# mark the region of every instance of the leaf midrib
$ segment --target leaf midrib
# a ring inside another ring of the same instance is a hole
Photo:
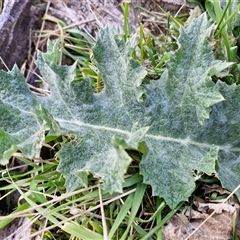
[[[179,138],[165,137],[167,136],[158,135],[146,134],[144,138],[148,138],[157,140],[162,141],[173,142],[178,143],[184,146],[194,145],[202,148],[206,148],[211,149],[214,145],[215,144],[211,144],[194,141],[192,140],[188,137],[184,139]],[[63,123],[72,124],[83,127],[105,131],[107,131],[120,134],[125,135],[129,137],[131,136],[131,132],[115,128],[91,124],[86,123],[78,121],[67,121],[63,119],[56,119],[60,124]],[[217,145],[219,148],[219,150],[227,151],[240,152],[240,148],[238,147],[231,147],[231,145]]]

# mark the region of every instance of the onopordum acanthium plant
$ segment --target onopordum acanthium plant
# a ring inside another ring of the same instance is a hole
[[[196,179],[204,173],[210,175],[214,174],[228,190],[233,190],[240,182],[240,138],[240,87],[236,85],[228,85],[220,81],[212,82],[211,77],[232,65],[215,59],[208,42],[212,27],[208,22],[206,14],[201,14],[187,29],[181,29],[177,51],[172,53],[165,70],[160,79],[142,83],[146,73],[146,69],[131,57],[135,44],[135,35],[124,42],[116,29],[108,26],[101,31],[93,51],[99,71],[104,83],[104,89],[99,93],[95,93],[90,80],[75,81],[75,66],[62,66],[58,64],[61,54],[57,43],[49,42],[46,54],[39,51],[36,63],[45,81],[50,85],[51,93],[48,97],[37,96],[29,90],[24,78],[16,66],[9,72],[0,71],[0,141],[1,163],[6,164],[13,153],[19,150],[30,158],[39,153],[46,134],[50,136],[74,136],[74,141],[63,143],[57,155],[60,160],[58,169],[66,179],[66,187],[69,192],[88,185],[88,174],[91,173],[101,180],[103,189],[111,193],[121,192],[125,174],[132,160],[127,151],[134,150],[141,152],[140,172],[143,176],[144,183],[151,185],[154,195],[162,197],[171,208],[176,207],[178,203],[187,200],[194,190]],[[236,196],[240,197],[239,191]]]

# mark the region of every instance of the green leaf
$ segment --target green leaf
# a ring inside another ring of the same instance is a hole
[[[196,112],[199,122],[203,125],[204,120],[209,118],[209,114],[211,110],[211,106],[224,99],[217,89],[216,89],[214,84],[211,80],[211,76],[227,67],[231,65],[231,63],[223,63],[220,61],[214,60],[210,47],[207,41],[211,33],[212,28],[208,23],[207,18],[204,13],[202,16],[197,19],[193,23],[189,28],[181,30],[179,40],[178,38],[179,49],[171,55],[170,60],[167,65],[167,70],[164,76],[166,79],[162,78],[165,82],[165,86],[169,100],[172,104],[181,106],[181,114],[184,115],[188,114],[192,115]]]
[[[75,223],[70,222],[66,222],[62,228],[62,230],[63,230],[74,236],[84,240],[91,239],[103,239],[103,236],[85,227]]]
[[[45,131],[47,128],[43,122],[39,122],[32,110],[39,107],[39,104],[36,97],[29,89],[24,78],[17,67],[15,65],[11,72],[0,71],[0,144],[0,154],[1,164],[6,164],[13,153],[20,149],[24,152],[27,157],[32,158],[36,154],[40,152],[45,136]]]
[[[240,179],[239,142],[240,130],[238,113],[240,109],[240,89],[237,85],[229,86],[220,82],[214,84],[211,80],[211,76],[232,65],[215,60],[207,40],[212,29],[208,24],[206,13],[197,18],[187,29],[182,29],[178,40],[179,49],[171,55],[165,71],[160,79],[143,85],[142,81],[146,75],[146,70],[136,61],[131,57],[135,44],[135,37],[129,38],[125,44],[117,30],[108,26],[101,31],[93,51],[99,71],[104,82],[104,90],[99,93],[94,93],[90,80],[75,81],[75,66],[61,66],[57,64],[59,56],[58,43],[49,43],[48,53],[38,53],[37,65],[44,79],[50,85],[51,93],[48,97],[37,97],[29,91],[19,71],[15,68],[10,73],[0,72],[1,81],[0,86],[1,91],[0,110],[2,114],[0,121],[0,127],[1,154],[15,151],[19,149],[29,156],[37,152],[36,147],[42,139],[44,131],[48,130],[48,137],[64,135],[66,139],[63,143],[58,155],[60,162],[58,169],[65,177],[67,190],[71,191],[88,185],[88,174],[90,173],[101,180],[103,188],[111,193],[122,191],[122,184],[131,159],[126,150],[139,150],[143,155],[140,165],[140,172],[143,176],[143,181],[152,186],[153,194],[162,197],[171,208],[175,208],[180,202],[187,200],[195,188],[195,181],[204,173],[209,175],[214,174],[219,177],[225,187],[232,191],[239,183]],[[8,127],[9,121],[14,123]],[[21,105],[17,103],[21,98]]]

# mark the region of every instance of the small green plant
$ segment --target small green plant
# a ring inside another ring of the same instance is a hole
[[[37,63],[43,78],[50,85],[51,93],[45,97],[37,96],[29,90],[24,78],[17,67],[8,72],[0,71],[0,145],[1,163],[6,164],[12,156],[19,158],[29,167],[25,173],[15,174],[8,169],[2,171],[2,186],[0,190],[6,193],[1,199],[17,190],[20,194],[19,203],[11,214],[0,217],[0,228],[4,227],[16,217],[26,216],[39,227],[30,236],[40,235],[44,239],[78,238],[85,239],[162,239],[161,227],[180,209],[202,182],[219,181],[232,192],[239,184],[239,118],[237,113],[240,109],[240,88],[236,84],[228,85],[218,79],[223,71],[232,67],[233,63],[216,60],[212,52],[209,42],[214,27],[204,14],[197,18],[185,29],[175,25],[174,29],[178,38],[166,51],[159,48],[157,38],[145,32],[142,24],[139,29],[139,38],[131,33],[127,17],[128,9],[126,4],[124,10],[125,17],[124,34],[120,35],[118,30],[108,26],[100,32],[96,41],[81,42],[86,36],[77,30],[68,29],[63,23],[58,23],[61,29],[56,31],[56,36],[61,36],[59,40],[54,42],[49,41],[46,53],[39,52]],[[63,52],[76,62],[70,66],[61,66]],[[41,158],[44,145],[51,153],[51,158]],[[95,43],[93,50],[88,48]],[[60,236],[62,231],[66,232],[64,236]],[[240,197],[239,190],[235,194]]]
[[[237,83],[238,85],[240,80],[239,71],[240,67],[238,61],[239,63],[238,50],[239,46],[238,42],[239,36],[239,29],[240,17],[239,13],[240,7],[240,1],[231,1],[233,0],[221,1],[207,0],[202,2],[202,8],[205,8],[212,21],[213,21],[217,24],[214,30],[214,40],[212,40],[215,45],[215,49],[214,53],[217,58],[229,61],[234,63],[231,69],[222,76],[222,80],[230,84]],[[196,3],[200,3],[202,1],[191,1]]]
[[[144,177],[144,182],[150,184],[153,188],[153,194],[163,197],[170,207],[174,208],[181,202],[188,199],[195,187],[195,178],[203,173],[214,174],[218,173],[220,179],[231,189],[232,180],[230,185],[225,179],[224,172],[218,171],[225,162],[223,156],[239,150],[232,148],[235,142],[229,143],[230,135],[237,132],[230,132],[226,140],[217,127],[221,122],[220,115],[231,116],[231,102],[226,101],[238,88],[230,88],[219,82],[215,85],[211,80],[211,76],[232,65],[214,59],[206,39],[211,32],[205,13],[186,30],[182,30],[179,40],[179,49],[171,56],[166,69],[160,80],[141,85],[147,71],[137,62],[131,58],[135,42],[134,38],[130,38],[126,42],[118,38],[117,34],[112,28],[108,27],[101,31],[93,51],[100,74],[104,82],[104,90],[98,94],[94,94],[90,80],[75,81],[75,65],[67,67],[58,65],[58,60],[62,56],[57,44],[49,42],[47,54],[39,53],[37,64],[45,80],[51,88],[51,94],[44,98],[36,96],[27,89],[24,79],[15,67],[10,73],[1,72],[1,87],[4,93],[1,98],[1,111],[6,111],[1,120],[2,131],[1,138],[6,144],[1,145],[2,157],[2,163],[6,163],[11,155],[17,150],[21,150],[26,156],[30,158],[39,153],[39,143],[44,142],[46,130],[49,136],[71,135],[69,142],[61,144],[61,148],[57,155],[61,160],[57,170],[61,172],[65,178],[68,192],[88,185],[88,172],[101,178],[102,187],[111,193],[122,191],[122,183],[126,172],[132,160],[126,151],[135,150],[142,154],[140,172]],[[21,91],[16,92],[14,84],[10,84],[14,79],[19,79],[17,84],[21,86]],[[24,134],[23,131],[29,118],[33,119],[32,123]],[[177,178],[181,185],[170,184],[172,177]],[[184,179],[172,170],[177,169],[184,173]],[[12,103],[16,101],[13,105],[9,105],[8,96],[11,96]],[[13,124],[9,125],[9,118],[14,116]],[[232,171],[232,179],[239,180]],[[181,162],[170,159],[182,158]],[[216,129],[211,125],[214,119]],[[197,175],[193,174],[193,169],[197,170]],[[218,158],[218,169],[216,169],[216,162]],[[166,189],[165,182],[169,182]],[[14,135],[10,134],[14,129]]]

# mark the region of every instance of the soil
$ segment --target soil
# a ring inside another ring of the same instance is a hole
[[[74,24],[91,36],[95,36],[99,29],[108,23],[116,26],[122,28],[123,20],[123,14],[120,6],[121,0],[88,0],[84,1],[74,0],[18,0],[14,1],[10,0],[5,0],[3,9],[0,18],[0,34],[1,38],[0,45],[0,55],[4,62],[0,62],[0,69],[12,69],[15,62],[20,69],[26,61],[30,62],[36,48],[36,31],[41,29],[42,19],[44,12],[63,20],[67,24]],[[140,22],[144,23],[145,27],[149,29],[156,34],[159,34],[159,29],[163,28],[158,18],[162,15],[160,7],[172,14],[188,12],[191,6],[183,0],[159,0],[153,1],[133,0],[130,6],[130,12],[129,16],[132,29],[135,32]]]

